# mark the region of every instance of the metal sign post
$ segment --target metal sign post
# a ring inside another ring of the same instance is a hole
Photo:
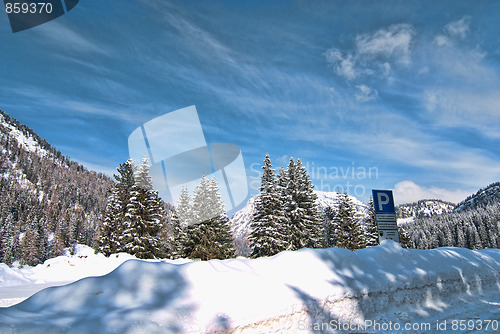
[[[398,231],[396,215],[392,190],[372,190],[374,204],[377,224],[379,239],[380,243],[383,240],[389,239],[399,243],[399,235]]]

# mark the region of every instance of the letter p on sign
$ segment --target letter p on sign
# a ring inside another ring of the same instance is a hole
[[[390,190],[372,190],[374,204],[376,213],[395,213],[394,203],[392,191]]]

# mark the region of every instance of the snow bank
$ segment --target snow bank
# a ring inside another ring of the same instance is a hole
[[[0,287],[7,287],[25,284],[29,284],[33,282],[32,281],[26,278],[20,273],[6,265],[7,264],[0,263]]]
[[[34,267],[28,266],[21,266],[17,263],[11,268],[4,264],[0,264],[0,289],[4,287],[28,284],[42,284],[52,282],[72,282],[90,276],[101,276],[109,273],[126,261],[132,259],[136,259],[134,256],[124,253],[113,255],[108,258],[101,254],[95,254],[93,249],[84,245],[77,245],[74,254],[70,255],[67,249],[65,255],[50,259]]]
[[[333,322],[359,323],[367,319],[402,323],[440,313],[445,319],[453,307],[457,311],[457,302],[485,301],[485,297],[500,291],[500,250],[471,251],[459,248],[443,248],[432,250],[407,250],[388,240],[382,245],[353,252],[342,249],[305,249],[294,252],[283,252],[273,257],[251,260],[243,258],[223,261],[192,262],[183,264],[129,260],[107,276],[86,278],[66,286],[50,288],[40,292],[20,304],[0,310],[0,333],[33,333],[37,332],[64,333],[186,333],[215,332],[284,333],[310,333],[315,325]]]

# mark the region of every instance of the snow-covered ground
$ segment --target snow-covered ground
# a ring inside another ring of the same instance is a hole
[[[68,285],[43,290],[21,303],[0,310],[0,333],[299,333],[317,332],[324,333],[492,333],[500,332],[500,249],[474,251],[458,248],[442,248],[431,250],[406,250],[391,241],[384,241],[383,245],[353,252],[343,249],[305,249],[294,252],[284,252],[269,258],[183,262],[128,260],[106,276],[85,278]],[[108,258],[88,253],[86,257],[60,257],[35,268],[13,269],[0,266],[0,293],[22,286],[55,284],[81,277],[85,274],[96,275],[111,271],[128,257],[124,255]]]
[[[108,258],[101,254],[95,254],[93,249],[84,245],[77,245],[74,254],[62,256],[50,259],[35,267],[26,266],[20,267],[16,262],[12,268],[0,262],[0,307],[7,307],[21,302],[37,292],[47,287],[54,286],[65,285],[87,277],[98,276],[102,276],[111,272],[126,261],[137,258],[129,254],[123,253],[113,255]],[[170,263],[182,263],[190,261],[188,260],[180,260],[172,261],[164,260]]]

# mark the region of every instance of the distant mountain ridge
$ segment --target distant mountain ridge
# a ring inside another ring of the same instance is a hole
[[[414,218],[431,217],[433,216],[451,212],[455,210],[456,204],[449,202],[437,199],[424,199],[413,203],[402,204],[397,206],[396,211],[400,219]]]
[[[468,197],[456,206],[456,211],[462,211],[472,209],[479,207],[483,207],[489,204],[498,203],[500,202],[500,182],[496,182],[491,184],[486,187],[479,190],[474,194]]]

